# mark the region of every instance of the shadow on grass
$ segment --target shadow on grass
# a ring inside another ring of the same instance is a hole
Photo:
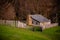
[[[5,36],[0,35],[0,40],[8,40],[10,38]]]
[[[56,29],[56,33],[55,36],[56,40],[60,40],[60,29],[58,29],[57,31]]]

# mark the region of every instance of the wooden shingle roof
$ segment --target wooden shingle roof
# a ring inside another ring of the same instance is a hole
[[[31,18],[40,22],[50,22],[50,20],[41,15],[31,15]]]

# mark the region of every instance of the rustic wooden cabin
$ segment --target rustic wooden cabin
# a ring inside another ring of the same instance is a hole
[[[50,24],[52,22],[50,20],[41,15],[35,14],[37,15],[28,15],[27,22],[28,25],[37,26],[41,26],[45,27],[45,26]]]

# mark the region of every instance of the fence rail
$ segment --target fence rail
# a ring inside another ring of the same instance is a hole
[[[4,24],[8,25],[13,26],[24,28],[27,26],[25,23],[19,21],[11,20],[0,20],[0,24]]]

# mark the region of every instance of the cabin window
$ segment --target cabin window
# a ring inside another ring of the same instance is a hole
[[[36,25],[39,25],[41,23],[37,22],[36,21]]]
[[[36,21],[34,20],[33,19],[32,24],[36,24]]]
[[[41,24],[37,21],[35,20],[34,20],[32,20],[32,24],[37,25]]]

